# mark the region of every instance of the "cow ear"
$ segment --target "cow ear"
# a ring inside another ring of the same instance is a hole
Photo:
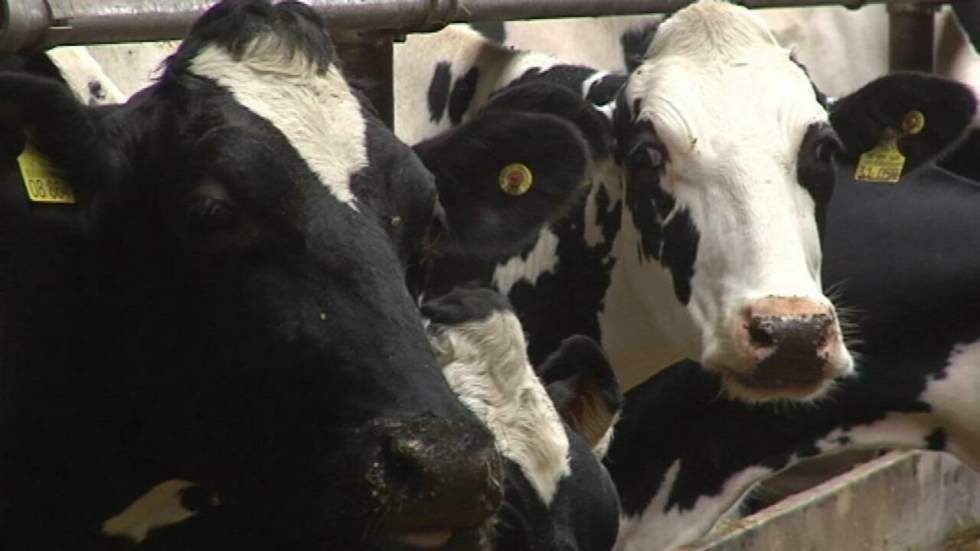
[[[538,374],[561,417],[575,430],[600,458],[605,455],[611,440],[613,427],[623,406],[623,395],[610,365],[599,345],[588,337],[577,335],[564,340],[557,351],[551,354],[538,368]]]
[[[486,259],[495,259],[516,254],[538,235],[541,228],[566,213],[576,199],[581,195],[590,161],[587,144],[579,131],[571,124],[553,115],[502,111],[481,114],[466,123],[414,146],[416,152],[434,176],[444,216],[441,238],[434,240],[437,254],[461,254]]]
[[[904,168],[909,170],[931,161],[960,140],[976,113],[977,101],[972,92],[961,84],[942,78],[912,73],[897,73],[874,80],[857,91],[838,100],[831,109],[830,121],[843,143],[845,157],[853,160],[879,145],[888,134],[897,135],[897,147],[906,160]]]
[[[592,158],[600,158],[608,155],[612,152],[614,145],[611,122],[593,104],[564,86],[542,81],[536,81],[509,87],[494,95],[482,109],[483,113],[507,110],[554,115],[576,126],[588,142]]]
[[[65,200],[67,193],[75,199],[83,198],[104,182],[109,152],[94,119],[92,108],[84,106],[64,83],[49,77],[17,72],[0,72],[0,135],[2,135],[3,155],[9,159],[15,158],[22,177],[28,178],[28,185],[22,186],[31,202],[43,203],[58,196]]]

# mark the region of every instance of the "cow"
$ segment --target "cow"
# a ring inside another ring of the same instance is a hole
[[[853,164],[840,167],[840,182],[828,211],[823,272],[824,280],[839,287],[840,301],[856,312],[854,321],[859,339],[857,374],[840,382],[826,398],[801,407],[750,406],[721,397],[719,381],[687,361],[672,367],[627,393],[626,405],[606,462],[621,496],[624,516],[617,549],[667,549],[688,543],[703,535],[726,509],[739,502],[753,484],[806,459],[852,449],[915,448],[946,451],[980,472],[980,428],[977,396],[980,391],[980,323],[968,314],[980,308],[980,261],[975,253],[980,237],[980,183],[935,167],[923,167],[895,186],[853,181]]]
[[[522,254],[480,266],[458,262],[438,263],[429,286],[436,294],[458,281],[474,278],[493,285],[509,296],[531,337],[529,355],[536,363],[570,334],[585,334],[602,343],[624,388],[629,388],[681,358],[697,359],[706,370],[722,374],[726,393],[748,400],[815,398],[825,392],[836,376],[852,373],[852,358],[844,345],[837,313],[821,291],[819,233],[834,183],[832,160],[838,154],[853,158],[876,147],[887,126],[898,132],[905,117],[917,111],[929,121],[921,133],[906,132],[899,137],[906,172],[934,157],[942,148],[958,139],[975,110],[975,98],[960,85],[916,75],[896,75],[875,82],[836,103],[829,115],[803,69],[747,9],[719,2],[701,1],[678,12],[661,25],[641,65],[627,76],[565,64],[540,54],[503,48],[458,26],[432,35],[411,37],[396,52],[396,130],[411,143],[487,112],[520,111],[559,114],[581,127],[595,159],[586,197],[567,216],[547,229]],[[531,181],[531,171],[513,174],[520,181]]]
[[[513,117],[518,132],[542,126],[573,159],[551,180],[544,171],[540,195],[521,206],[491,212],[501,218],[481,231],[482,218],[468,219],[438,205],[437,180],[477,185],[486,180],[433,176],[413,151],[384,127],[362,94],[345,79],[322,21],[309,7],[295,1],[227,0],[200,17],[155,82],[122,105],[87,107],[60,81],[33,73],[29,65],[0,73],[0,119],[4,185],[0,190],[0,516],[0,546],[6,549],[381,549],[472,548],[482,539],[501,497],[503,468],[492,434],[458,399],[438,370],[407,275],[415,259],[502,228],[510,239],[515,227],[535,217],[527,206],[569,202],[588,163],[585,140],[571,124],[551,117]],[[488,157],[483,149],[470,150],[475,165]]]
[[[490,428],[504,459],[504,502],[496,514],[488,547],[505,551],[538,551],[568,549],[608,551],[616,540],[619,518],[618,496],[600,459],[622,404],[622,396],[608,362],[594,340],[579,336],[570,337],[539,366],[540,379],[528,362],[522,327],[504,297],[486,288],[458,288],[423,305],[430,341],[449,384],[469,409]]]

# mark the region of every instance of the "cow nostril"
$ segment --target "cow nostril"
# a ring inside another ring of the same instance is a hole
[[[815,332],[816,334],[814,341],[818,349],[823,348],[827,346],[833,333],[833,318],[828,315],[814,315]]]
[[[833,319],[826,315],[819,314],[815,315],[791,316],[772,316],[752,318],[746,327],[750,345],[754,348],[773,348],[782,353],[797,355],[810,355],[817,354],[826,347],[833,335]]]
[[[406,485],[418,480],[420,475],[425,475],[424,460],[426,446],[419,440],[411,437],[407,438],[389,437],[385,447],[385,459],[384,463],[387,476],[393,482]]]
[[[775,341],[772,334],[773,328],[771,324],[759,318],[753,318],[749,323],[747,327],[748,335],[751,343],[754,347],[763,348],[770,347],[775,345]]]

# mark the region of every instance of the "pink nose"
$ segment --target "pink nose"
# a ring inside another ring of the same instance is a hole
[[[833,374],[827,372],[828,359],[838,336],[833,308],[828,304],[800,297],[770,296],[747,303],[742,313],[743,318],[736,331],[736,339],[742,349],[749,357],[750,372],[746,374],[755,384],[768,387],[809,386],[820,382]]]

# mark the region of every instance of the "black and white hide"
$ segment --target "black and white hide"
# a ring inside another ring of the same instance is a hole
[[[540,367],[540,379],[527,360],[523,330],[506,299],[490,289],[459,289],[423,305],[422,310],[428,321],[429,338],[447,381],[463,402],[489,428],[504,459],[504,500],[494,519],[492,534],[486,548],[504,551],[560,550],[603,551],[610,549],[616,538],[619,506],[616,492],[600,460],[609,442],[623,398],[607,361],[595,342],[583,337],[568,338]]]

